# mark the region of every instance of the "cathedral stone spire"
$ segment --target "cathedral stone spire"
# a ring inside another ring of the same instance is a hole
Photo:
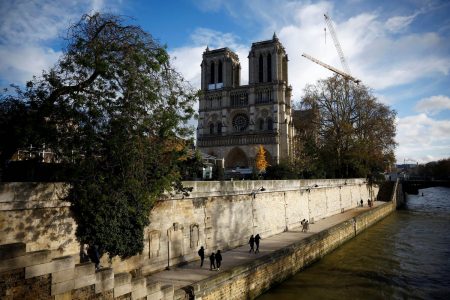
[[[274,40],[278,40],[278,38],[275,32],[274,32],[272,40],[273,39]]]

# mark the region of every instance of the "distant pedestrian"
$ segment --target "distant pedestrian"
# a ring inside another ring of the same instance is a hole
[[[199,254],[201,261],[201,263],[200,267],[202,267],[203,266],[205,254],[204,253],[204,248],[202,245],[198,252],[198,256]]]
[[[302,232],[307,232],[309,228],[309,222],[310,221],[306,220],[305,221],[302,225]]]
[[[362,208],[363,206],[363,200],[361,198],[360,205]]]
[[[90,259],[95,265],[95,269],[97,270],[101,268],[100,263],[100,257],[97,244],[92,246],[89,246],[88,250],[88,254]]]
[[[259,251],[259,247],[261,238],[259,234],[257,234],[254,239],[255,239],[256,248],[255,253],[258,253]]]
[[[209,258],[210,260],[210,270],[214,270],[216,268],[215,261],[215,256],[214,252],[212,252]]]
[[[254,247],[255,239],[253,235],[252,234],[249,240],[249,242],[250,248],[249,253],[252,252],[254,252]]]
[[[88,247],[88,245],[86,244],[82,244],[80,247],[80,263],[89,262]]]
[[[215,256],[216,263],[217,269],[217,271],[220,271],[221,264],[222,258],[220,250],[218,250]]]
[[[302,230],[302,232],[306,232],[307,230],[307,222],[309,222],[305,219],[304,218],[301,222]]]

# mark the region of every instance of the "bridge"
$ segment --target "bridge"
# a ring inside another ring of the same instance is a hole
[[[433,187],[449,187],[450,189],[450,180],[402,180],[401,182],[403,190],[403,192],[410,194],[414,194],[417,195],[419,189],[423,189]]]

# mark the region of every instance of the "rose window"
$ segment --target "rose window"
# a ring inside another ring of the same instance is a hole
[[[241,132],[246,130],[249,124],[249,119],[247,115],[243,114],[237,114],[233,119],[232,123],[233,127],[237,132]]]

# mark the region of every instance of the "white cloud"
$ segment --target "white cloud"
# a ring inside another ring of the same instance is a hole
[[[442,111],[446,110],[450,110],[450,98],[447,96],[441,95],[437,95],[422,99],[418,101],[415,107],[415,110],[419,112],[424,112],[431,115],[434,115]]]
[[[385,23],[386,29],[392,32],[399,32],[407,28],[414,20],[414,19],[421,13],[417,12],[409,16],[397,16],[389,18]]]
[[[62,52],[57,52],[50,48],[39,47],[35,46],[24,46],[19,48],[4,46],[0,46],[0,57],[2,58],[0,62],[0,73],[4,81],[11,83],[19,83],[23,84],[27,81],[31,80],[34,75],[39,76],[43,70],[54,64],[60,56]]]
[[[397,135],[396,139],[399,144],[399,146],[396,151],[397,159],[400,161],[405,158],[409,157],[413,157],[421,163],[443,158],[450,157],[450,127],[450,120],[434,120],[428,117],[425,113],[420,114],[397,119]]]
[[[202,58],[202,54],[206,47],[201,46],[199,47],[185,47],[177,48],[170,52],[170,57],[171,55],[173,65],[183,76],[185,80],[189,81],[190,84],[197,89],[200,89],[201,81],[201,70],[200,66]]]
[[[0,7],[0,80],[5,83],[23,84],[34,75],[40,75],[43,69],[49,69],[57,60],[61,52],[57,50],[53,50],[51,46],[53,41],[62,40],[65,31],[70,25],[79,20],[82,14],[106,9],[103,0],[84,0],[80,1],[62,0],[55,4],[55,1],[46,0],[38,1],[17,0],[13,1],[2,1]],[[116,1],[108,1],[108,9],[115,9]]]

